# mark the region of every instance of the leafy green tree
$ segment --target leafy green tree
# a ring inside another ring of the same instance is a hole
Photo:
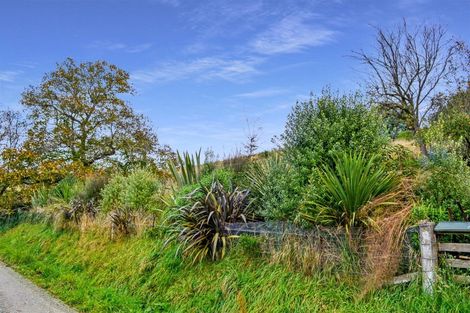
[[[358,94],[341,96],[332,94],[329,90],[325,90],[320,97],[313,98],[306,102],[296,103],[288,117],[284,133],[280,136],[284,145],[286,157],[304,179],[305,184],[314,168],[322,163],[332,164],[334,155],[342,151],[356,150],[367,154],[380,152],[383,147],[388,143],[389,139],[386,128],[380,115],[366,105],[364,99]]]
[[[61,159],[80,162],[85,166],[91,166],[97,162],[110,161],[125,163],[136,163],[142,160],[147,160],[157,150],[157,138],[143,116],[135,113],[131,107],[124,101],[124,96],[132,95],[134,91],[129,81],[129,74],[116,66],[103,61],[77,63],[69,57],[64,63],[58,65],[54,71],[45,75],[39,86],[31,86],[22,94],[22,102],[29,110],[28,118],[33,122],[28,134],[28,140],[32,149],[51,159]]]

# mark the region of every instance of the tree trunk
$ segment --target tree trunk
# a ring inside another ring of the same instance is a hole
[[[421,154],[426,157],[428,157],[428,151],[423,137],[421,131],[418,121],[416,120],[414,124],[413,131],[415,137],[419,146]]]
[[[423,139],[419,137],[418,138],[418,142],[420,149],[422,155],[428,157],[429,154],[425,143]]]

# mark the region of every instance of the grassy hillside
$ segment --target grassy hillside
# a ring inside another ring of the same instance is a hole
[[[198,265],[186,265],[176,258],[174,250],[161,252],[162,241],[148,237],[133,238],[112,242],[100,235],[83,234],[73,231],[55,231],[47,224],[26,222],[3,230],[0,235],[0,258],[23,274],[67,303],[84,312],[470,312],[470,298],[468,290],[449,284],[441,285],[434,299],[420,293],[419,283],[404,287],[392,287],[378,291],[362,300],[356,299],[360,290],[357,284],[342,282],[330,276],[309,277],[299,273],[290,272],[284,266],[268,264],[262,257],[257,257],[240,245],[232,250],[229,257],[220,262],[214,263],[205,262]]]

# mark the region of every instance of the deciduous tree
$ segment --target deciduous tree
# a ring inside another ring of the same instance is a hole
[[[0,110],[0,149],[14,149],[19,148],[26,132],[27,123],[23,117],[20,112],[12,110]]]
[[[90,166],[98,162],[111,161],[115,162],[134,163],[148,158],[157,150],[157,139],[148,122],[142,115],[136,114],[126,101],[125,97],[133,94],[134,90],[129,81],[129,74],[116,66],[104,61],[77,63],[69,57],[64,63],[58,65],[54,71],[45,75],[41,83],[37,86],[31,86],[22,94],[22,102],[29,111],[28,117],[33,123],[28,135],[29,144],[34,150],[50,159],[61,159],[71,161],[80,162],[85,166]]]
[[[404,122],[408,129],[419,135],[420,131],[427,116],[433,109],[432,97],[439,91],[440,85],[446,82],[449,77],[453,74],[452,59],[456,52],[457,45],[452,39],[448,37],[444,28],[438,25],[423,25],[410,29],[405,21],[395,29],[390,31],[382,29],[377,29],[376,42],[376,49],[374,53],[370,53],[362,51],[355,52],[355,57],[371,68],[370,83],[372,94],[377,97],[381,105],[386,112],[395,116]],[[419,140],[422,153],[427,154],[426,146],[423,140]]]

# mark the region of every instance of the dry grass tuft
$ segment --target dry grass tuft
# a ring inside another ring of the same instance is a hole
[[[239,308],[239,312],[242,313],[248,313],[247,305],[245,296],[243,295],[241,291],[239,291],[237,295],[237,301]]]
[[[409,218],[413,204],[413,200],[412,185],[410,181],[404,180],[397,191],[392,192],[389,196],[390,203],[386,206],[387,210],[381,212],[381,215],[375,218],[374,227],[368,230],[364,239],[365,250],[364,265],[365,272],[364,281],[364,289],[360,296],[363,297],[371,291],[381,287],[397,273],[401,261],[404,238],[408,225]]]
[[[344,230],[339,228],[329,228],[324,227],[305,234],[284,234],[280,239],[272,238],[268,238],[263,243],[262,249],[269,257],[271,264],[281,264],[292,271],[299,271],[307,275],[312,275],[321,271],[330,271],[344,262],[343,256],[344,240],[345,237]]]
[[[155,225],[155,215],[150,213],[142,212],[143,211],[134,212],[127,210],[113,210],[108,216],[107,220],[108,228],[110,231],[110,237],[112,240],[117,239],[121,237],[126,237],[132,235],[141,236],[148,229]]]
[[[419,146],[415,140],[400,139],[396,139],[392,141],[393,146],[394,145],[401,146],[405,148],[411,152],[415,157],[419,157],[421,154],[421,152]]]

